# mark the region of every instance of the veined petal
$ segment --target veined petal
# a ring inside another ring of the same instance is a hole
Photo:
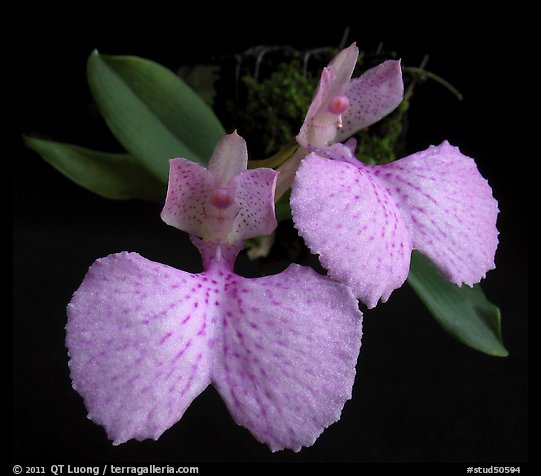
[[[274,196],[278,172],[272,169],[260,168],[248,170],[239,174],[234,178],[235,182],[235,202],[238,207],[238,212],[234,220],[232,230],[229,236],[229,241],[234,242],[254,237],[260,235],[265,235],[269,234],[276,228],[277,224],[274,207]]]
[[[299,451],[302,446],[310,446],[326,427],[338,420],[345,402],[350,399],[361,335],[361,315],[354,297],[348,288],[301,266],[293,265],[279,275],[249,280],[236,276],[227,282],[224,289],[223,327],[213,347],[212,382],[224,399],[236,422],[249,429],[256,438],[265,443],[274,451],[287,448]]]
[[[84,399],[91,420],[105,427],[108,435],[117,445],[133,438],[139,440],[150,438],[156,439],[167,429],[180,419],[188,406],[209,384],[209,356],[207,342],[214,328],[204,304],[209,302],[209,289],[203,275],[193,275],[147,260],[135,253],[124,252],[96,260],[68,306],[68,319],[66,344],[71,358],[70,367],[73,385]]]
[[[413,247],[429,257],[453,283],[472,285],[480,281],[490,269],[495,268],[494,257],[498,242],[498,232],[496,226],[498,207],[487,181],[481,176],[473,159],[462,154],[456,147],[445,142],[438,146],[432,146],[425,150],[384,166],[365,166],[388,191],[398,205],[413,237]]]
[[[400,61],[389,60],[367,71],[361,76],[350,81],[345,92],[351,105],[342,115],[343,127],[337,130],[335,142],[342,142],[359,130],[375,123],[391,112],[399,105],[403,98],[403,85]]]
[[[235,132],[225,136],[217,145],[208,164],[208,169],[214,177],[216,181],[216,185],[220,187],[225,187],[233,176],[238,173],[245,171],[247,167],[248,158],[247,147],[244,139]]]
[[[164,222],[179,229],[198,236],[204,236],[208,227],[206,212],[214,185],[214,180],[212,174],[202,166],[186,159],[177,158],[170,160],[170,169],[167,193],[165,204],[160,216]]]
[[[412,245],[409,231],[388,191],[369,174],[352,164],[320,157],[313,152],[305,158],[299,168],[292,188],[291,201],[292,214],[295,226],[312,252],[319,254],[321,263],[328,271],[330,276],[351,287],[355,295],[370,307],[374,307],[379,299],[387,300],[392,291],[402,285],[408,274]],[[343,153],[349,153],[344,145]]]

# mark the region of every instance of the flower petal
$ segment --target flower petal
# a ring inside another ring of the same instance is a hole
[[[247,167],[248,158],[247,147],[244,139],[235,132],[225,136],[217,145],[208,164],[208,169],[214,177],[216,181],[216,185],[220,187],[225,187],[231,178],[236,174],[245,171]]]
[[[357,358],[360,347],[361,315],[354,297],[348,288],[301,266],[291,265],[286,271],[278,275],[255,279],[246,279],[237,276],[225,286],[226,297],[221,338],[217,338],[213,353],[212,381],[224,399],[236,422],[248,428],[257,439],[267,444],[273,451],[288,448],[298,451],[304,446],[311,446],[325,428],[339,419],[344,404],[351,396]]]
[[[326,126],[333,132],[318,130],[322,128],[314,126],[314,119],[320,110],[325,107],[335,86],[335,72],[333,68],[329,67],[325,67],[322,72],[318,88],[315,93],[299,133],[296,137],[298,144],[307,149],[314,141],[314,136],[320,135],[325,136],[330,135],[334,137],[334,132],[336,127],[333,123]],[[314,145],[322,145],[318,139]]]
[[[277,224],[274,206],[274,195],[278,173],[274,169],[259,168],[257,169],[244,171],[235,177],[235,201],[238,207],[238,212],[233,223],[232,231],[229,236],[229,241],[234,242],[250,238],[257,236],[270,234],[276,228]]]
[[[309,148],[310,145],[319,146],[326,146],[329,142],[334,141],[336,134],[338,120],[337,116],[332,115],[327,112],[329,102],[333,96],[344,94],[348,87],[353,72],[357,62],[359,51],[355,43],[342,50],[331,62],[328,67],[324,68],[321,75],[319,84],[311,103],[300,131],[296,138],[298,143],[305,148]],[[321,120],[316,120],[317,116]]]
[[[204,236],[208,227],[205,210],[208,206],[214,183],[214,179],[211,173],[200,165],[186,159],[178,158],[169,161],[170,169],[167,193],[165,204],[160,216],[164,222],[179,229],[198,236]]]
[[[252,237],[271,233],[277,225],[274,212],[274,193],[276,185],[277,172],[271,169],[246,170],[247,164],[247,151],[245,141],[236,132],[227,136],[218,143],[210,160],[208,169],[184,159],[174,159],[170,161],[170,173],[166,200],[161,216],[166,223],[210,242],[230,244]]]
[[[292,216],[296,227],[312,252],[319,254],[321,263],[328,271],[330,276],[351,287],[355,295],[370,307],[374,307],[379,299],[387,300],[392,291],[402,285],[408,274],[412,246],[409,232],[389,192],[368,173],[349,163],[323,158],[313,153],[305,158],[299,168],[293,185],[291,199]],[[350,153],[343,145],[344,153]]]
[[[498,207],[487,181],[481,176],[473,159],[462,154],[446,141],[439,146],[432,146],[423,151],[384,166],[365,166],[388,191],[394,198],[413,236],[413,246],[431,259],[453,283],[472,285],[480,281],[490,269],[495,268],[494,257],[498,242],[498,232],[496,226]]]
[[[333,68],[335,73],[335,94],[338,94],[338,91],[350,81],[358,60],[359,50],[355,42],[348,47],[343,49],[334,57],[329,66]]]
[[[69,305],[66,343],[71,358],[70,367],[74,386],[84,399],[91,420],[105,427],[108,435],[117,445],[133,438],[139,440],[150,438],[156,439],[167,429],[180,419],[188,406],[209,384],[209,360],[207,341],[213,327],[202,304],[208,297],[210,291],[206,285],[204,275],[193,275],[147,260],[135,253],[124,252],[99,259],[93,264]]]
[[[351,80],[345,92],[350,102],[350,107],[342,114],[343,127],[337,130],[335,142],[342,142],[359,130],[375,123],[391,112],[399,105],[403,98],[403,85],[400,61],[389,60],[367,71],[358,78]]]

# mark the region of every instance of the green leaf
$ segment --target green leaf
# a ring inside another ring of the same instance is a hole
[[[225,131],[211,109],[176,75],[161,65],[139,57],[101,55],[96,51],[90,55],[88,62],[88,80],[95,100],[110,129],[124,147],[152,173],[163,181],[167,181],[168,171],[168,160],[175,157],[182,157],[205,165],[210,157],[217,142],[225,135]]]
[[[443,275],[429,260],[418,252],[414,252],[408,279],[409,283],[440,325],[450,334],[464,344],[477,350],[493,356],[506,357],[508,353],[503,344],[501,330],[501,316],[499,308],[488,301],[480,286],[476,285],[472,288],[465,285],[459,287],[448,281]]]
[[[275,204],[275,210],[276,218],[278,222],[291,218],[291,214],[290,199],[291,190],[289,189]]]
[[[34,138],[25,136],[24,140],[27,146],[38,153],[47,162],[63,174],[79,185],[103,197],[113,199],[128,199],[135,198],[152,201],[163,202],[166,188],[165,183],[159,181],[140,165],[134,158],[127,154],[115,154],[96,151],[73,145]]]

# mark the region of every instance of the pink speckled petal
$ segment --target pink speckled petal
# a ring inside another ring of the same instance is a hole
[[[498,207],[487,181],[481,176],[473,159],[462,154],[456,147],[445,142],[439,146],[432,146],[426,150],[384,166],[366,166],[394,198],[413,236],[413,246],[431,259],[453,283],[472,285],[480,281],[485,275],[487,271],[494,268],[494,257],[498,242],[498,232],[496,226]]]
[[[238,207],[238,212],[234,220],[231,232],[229,236],[229,241],[233,242],[254,237],[260,235],[266,235],[271,233],[275,229],[277,225],[274,208],[274,195],[278,173],[271,169],[259,168],[257,169],[244,171],[236,176],[233,180],[235,181],[235,202]]]
[[[203,275],[192,275],[148,260],[135,253],[124,252],[99,259],[93,264],[69,305],[66,344],[71,358],[70,367],[74,387],[83,397],[91,420],[105,427],[109,437],[119,444],[133,438],[139,440],[150,438],[156,439],[167,429],[180,419],[188,406],[210,383],[207,341],[214,325],[209,321],[204,302],[208,303],[210,290]]]
[[[216,186],[222,187],[226,186],[230,179],[236,174],[245,171],[247,168],[248,156],[246,143],[243,138],[235,132],[227,135],[217,144],[212,156],[209,161],[208,165],[208,169],[214,177],[216,181]]]
[[[177,158],[169,161],[170,167],[167,195],[164,207],[161,213],[161,217],[164,222],[179,229],[198,236],[202,236],[206,233],[207,225],[205,218],[205,213],[214,185],[214,179],[211,173],[200,165],[188,160]]]
[[[286,448],[298,451],[304,446],[311,446],[325,428],[338,420],[345,402],[350,398],[355,375],[355,366],[360,347],[361,327],[361,315],[354,297],[348,288],[301,266],[291,265],[286,271],[278,275],[255,279],[246,279],[236,276],[226,284],[224,310],[223,329],[213,349],[212,381],[224,399],[236,422],[249,429],[256,438],[265,443],[274,451]]]
[[[276,185],[277,172],[271,169],[246,170],[247,162],[246,144],[241,137],[234,133],[227,136],[219,142],[210,161],[208,170],[199,165],[184,159],[174,159],[170,161],[170,174],[166,202],[161,214],[162,219],[168,224],[211,242],[230,244],[252,237],[271,233],[277,225],[274,213],[274,193]]]
[[[408,274],[412,245],[409,231],[388,191],[369,174],[349,163],[323,158],[313,153],[305,158],[299,167],[292,189],[291,201],[292,215],[296,227],[313,253],[319,254],[321,263],[328,271],[330,276],[351,287],[355,295],[370,307],[374,307],[379,299],[387,300],[392,291],[402,285]],[[344,153],[349,153],[345,146],[341,146]]]
[[[335,70],[329,66],[323,69],[318,87],[310,105],[304,121],[299,133],[296,137],[298,144],[307,149],[310,144],[314,143],[314,136],[320,134],[325,136],[329,134],[334,135],[335,125],[330,124],[326,127],[332,129],[332,133],[326,130],[315,130],[314,118],[322,108],[326,106],[329,100],[335,85]],[[323,145],[316,141],[315,145]]]
[[[352,80],[349,84],[345,92],[350,102],[350,107],[342,114],[343,127],[338,129],[335,141],[342,142],[359,130],[369,126],[378,121],[391,112],[399,105],[403,98],[403,85],[400,61],[389,60],[367,71],[361,76]]]

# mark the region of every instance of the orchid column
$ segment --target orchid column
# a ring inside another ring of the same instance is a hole
[[[165,222],[189,233],[202,255],[205,272],[192,274],[150,261],[135,253],[119,253],[97,260],[92,266],[68,307],[67,343],[73,385],[84,399],[91,420],[105,427],[109,437],[118,445],[130,439],[155,439],[181,418],[190,403],[211,383],[218,389],[236,422],[248,428],[258,440],[266,443],[273,451],[288,448],[297,451],[312,444],[325,428],[339,419],[344,404],[351,396],[361,335],[361,314],[351,290],[307,268],[292,264],[282,274],[256,279],[245,279],[233,273],[233,265],[244,239],[272,232],[276,225],[274,214],[274,190],[277,172],[269,169],[246,170],[247,154],[244,139],[232,133],[218,144],[207,169],[185,159],[171,160],[168,193],[162,216]]]

